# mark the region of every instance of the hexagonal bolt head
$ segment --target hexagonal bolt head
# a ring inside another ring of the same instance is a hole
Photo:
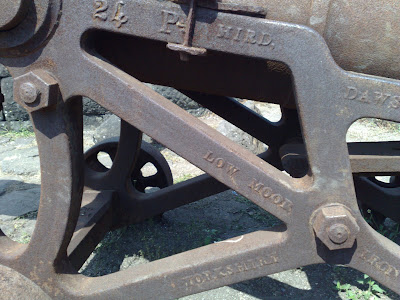
[[[47,72],[43,70],[36,70],[15,78],[14,84],[14,100],[20,105],[30,112],[49,107],[54,106],[57,102],[60,92],[57,81]]]
[[[339,204],[337,205],[329,206],[318,209],[314,214],[313,223],[313,228],[317,237],[331,250],[351,248],[354,244],[357,235],[360,229],[355,219],[347,208]]]

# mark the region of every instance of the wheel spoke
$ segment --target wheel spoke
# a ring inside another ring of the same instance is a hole
[[[118,146],[113,164],[108,177],[111,180],[116,181],[120,180],[121,182],[125,183],[129,181],[132,175],[133,171],[136,166],[136,162],[139,156],[142,138],[142,133],[136,128],[123,120],[121,120],[121,132]]]
[[[37,276],[42,280],[46,280],[52,274],[55,263],[66,258],[68,245],[73,233],[79,215],[83,186],[82,178],[83,174],[82,115],[82,99],[73,99],[65,103],[59,101],[56,109],[34,111],[31,115],[34,126],[40,154],[41,176],[41,197],[37,221],[34,232],[26,250],[14,263],[15,268],[22,270],[22,274],[29,274],[35,270]]]
[[[143,186],[148,187],[158,187],[160,188],[165,187],[165,183],[163,182],[163,178],[158,174],[157,174],[146,177],[143,177],[142,182]]]
[[[98,159],[97,155],[99,154],[97,153],[95,154],[90,156],[85,159],[85,161],[88,167],[94,171],[103,173],[108,171],[109,169],[102,164]]]
[[[114,298],[121,293],[125,295],[135,293],[138,298],[155,299],[166,298],[171,299],[215,288],[297,267],[299,263],[290,260],[288,256],[292,247],[288,244],[286,232],[274,231],[260,231],[248,234],[179,254],[160,260],[152,262],[98,278],[85,279],[86,283],[84,289],[80,284],[79,279],[73,279],[66,275],[63,279],[73,284],[74,293],[78,293],[89,299],[107,299]],[[302,257],[302,265],[321,262],[305,251],[298,254]],[[148,277],[149,272],[152,276]]]
[[[353,268],[367,274],[400,295],[400,246],[384,237],[371,228],[363,219],[362,228],[357,243],[357,248],[349,265]]]
[[[80,214],[75,231],[67,250],[69,260],[76,270],[79,270],[80,268],[106,234],[111,229],[112,221],[112,208],[113,192],[107,191],[100,192],[86,191],[83,196],[82,205]]]

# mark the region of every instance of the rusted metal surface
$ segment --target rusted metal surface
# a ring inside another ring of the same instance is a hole
[[[113,191],[108,191],[104,190],[100,192],[87,190],[83,195],[79,218],[72,238],[67,250],[67,255],[72,266],[77,270],[79,270],[89,256],[103,238],[107,232],[111,230],[112,224],[113,202],[115,196]]]
[[[15,85],[15,91],[19,92],[15,96],[15,101],[17,102],[29,112],[31,112],[45,108],[50,108],[55,105],[56,105],[60,94],[59,87],[57,81],[49,74],[42,70],[37,70],[16,78],[14,83]]]
[[[374,231],[363,218],[358,205],[362,177],[354,177],[346,137],[347,128],[355,121],[365,116],[400,122],[400,90],[398,58],[398,22],[392,22],[388,28],[385,18],[375,16],[384,12],[389,20],[397,20],[400,3],[393,1],[357,1],[347,6],[344,1],[294,1],[282,5],[281,1],[245,1],[248,6],[265,7],[269,19],[259,18],[202,7],[197,8],[191,46],[207,50],[208,55],[183,62],[164,46],[168,43],[181,44],[184,37],[178,22],[187,19],[188,5],[156,0],[109,1],[62,1],[54,1],[39,0],[31,2],[25,19],[13,29],[0,32],[0,62],[6,65],[15,79],[16,102],[28,109],[35,127],[41,161],[42,191],[37,224],[30,243],[23,245],[13,242],[0,232],[0,268],[12,269],[13,277],[24,276],[53,299],[111,299],[135,297],[141,299],[171,299],[302,266],[327,262],[346,265],[366,273],[394,291],[400,293],[400,247]],[[217,243],[98,278],[88,278],[76,272],[96,243],[108,229],[134,223],[227,189],[232,188],[284,222],[285,226],[247,234],[236,243]],[[197,101],[270,146],[267,153],[255,156],[153,91],[139,80],[162,81],[190,93]],[[114,163],[108,171],[83,155],[82,138],[82,96],[89,97],[123,119],[119,143],[100,145],[92,151],[108,151]],[[203,170],[207,174],[172,186],[169,168],[157,152],[145,151],[149,155],[141,161],[142,131]],[[282,106],[283,120],[275,124],[256,115],[229,98],[238,94],[265,101],[275,95]],[[395,195],[387,201],[389,208],[398,205],[398,173],[389,171],[380,156],[394,156],[382,150],[372,155],[373,168],[360,167],[360,175],[382,173],[393,175],[393,183],[386,187],[368,178],[372,190]],[[304,176],[291,177],[284,174],[285,145],[295,144],[299,138],[304,144],[308,167]],[[145,162],[159,163],[157,184],[145,182],[137,173]],[[154,53],[159,67],[144,69],[149,55]],[[149,194],[143,193],[145,187],[159,184],[161,190]],[[132,42],[121,48],[121,36],[133,36]],[[131,48],[141,49],[143,56],[131,59]],[[361,28],[376,29],[367,41]],[[247,75],[247,63],[262,71]],[[345,71],[344,69],[385,76],[392,79]],[[86,209],[92,209],[93,216],[79,216]],[[245,5],[240,1],[219,1],[219,3]],[[371,12],[374,22],[364,16],[364,12]],[[314,26],[325,38],[314,30],[298,24]],[[99,193],[90,199],[89,188]],[[179,66],[166,73],[167,67]],[[142,179],[143,187],[134,186]],[[387,209],[380,212],[389,216]]]
[[[265,6],[257,6],[252,3],[248,4],[244,2],[241,3],[232,1],[223,1],[197,0],[198,6],[206,8],[212,9],[223,12],[228,12],[239,13],[245,15],[259,16],[266,17],[267,13],[267,10]],[[189,1],[185,0],[169,0],[176,3],[184,4],[188,4]]]
[[[2,292],[0,296],[0,299],[32,299],[36,300],[45,299],[51,299],[40,287],[26,277],[22,275],[14,270],[10,268],[0,265],[0,287]]]
[[[334,250],[352,248],[356,239],[356,237],[360,229],[350,211],[342,205],[338,205],[332,204],[333,205],[323,207],[316,211],[313,217],[313,227],[316,235],[330,250]]]
[[[347,70],[400,79],[399,50],[400,43],[398,38],[400,31],[400,26],[397,21],[400,13],[400,5],[399,1],[371,0],[358,0],[350,2],[343,0],[289,0],[284,2],[276,0],[202,0],[198,5],[216,9],[221,6],[242,8],[241,12],[259,12],[268,19],[306,25],[320,33],[325,39],[336,62],[343,68]],[[232,27],[231,37],[233,40],[235,33]]]
[[[192,37],[196,20],[196,12],[197,0],[190,0],[190,5],[187,19],[186,23],[184,27],[184,38],[182,44],[177,44],[171,43],[167,44],[167,48],[174,51],[178,51],[180,53],[180,57],[182,61],[189,61],[189,55],[202,56],[206,55],[207,50],[203,48],[192,47]]]
[[[3,21],[7,28],[12,27],[7,30],[0,30],[0,56],[9,56],[11,57],[24,55],[36,50],[46,42],[55,31],[60,15],[61,1],[55,0],[28,0],[26,1],[21,1],[22,7],[16,15],[16,19],[9,24]],[[15,11],[3,10],[3,13],[8,17],[8,13],[15,16]],[[20,1],[9,1],[5,0],[1,2],[7,2],[7,7]],[[24,14],[25,16],[21,22],[21,18]],[[23,14],[20,13],[21,10]]]
[[[0,3],[2,9],[0,12],[0,30],[3,31],[11,29],[16,26],[21,22],[22,22],[27,12],[28,8],[29,0],[20,0],[12,1],[2,0]]]

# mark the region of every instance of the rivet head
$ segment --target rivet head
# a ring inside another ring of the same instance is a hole
[[[28,104],[32,104],[33,103],[37,100],[40,93],[37,88],[34,84],[30,82],[26,82],[26,83],[21,84],[19,93],[20,93],[21,100]]]

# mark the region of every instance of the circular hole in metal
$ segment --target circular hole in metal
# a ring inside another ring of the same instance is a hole
[[[142,167],[141,171],[143,176],[145,177],[149,177],[157,174],[157,168],[152,163],[148,162]]]
[[[97,154],[97,158],[100,163],[107,168],[110,169],[113,163],[111,158],[109,154],[105,152],[101,151]]]

